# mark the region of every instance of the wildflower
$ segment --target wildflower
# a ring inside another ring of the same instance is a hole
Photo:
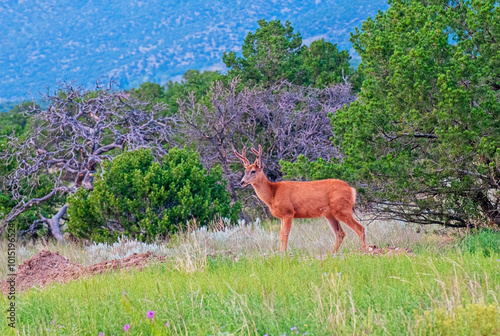
[[[289,329],[291,330],[297,330],[297,327],[293,327],[291,328]]]
[[[153,311],[148,311],[147,316],[149,319],[153,319],[155,314],[155,312]]]
[[[165,327],[169,327],[169,323],[167,323],[169,322],[165,323]]]
[[[105,336],[104,332],[99,332],[98,336]]]
[[[124,324],[124,331],[127,332],[130,328],[130,324],[126,324],[125,326]]]

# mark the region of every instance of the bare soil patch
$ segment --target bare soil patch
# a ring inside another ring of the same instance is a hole
[[[386,247],[382,248],[380,248],[376,245],[369,245],[368,248],[368,254],[370,254],[373,256],[379,256],[383,255],[390,256],[394,256],[406,254],[407,255],[413,256],[414,254],[410,249],[406,248],[401,248],[393,246]]]
[[[25,261],[19,266],[15,282],[15,287],[17,292],[23,291],[33,287],[44,287],[53,282],[58,282],[63,283],[83,277],[90,276],[118,269],[141,269],[151,262],[163,261],[164,257],[160,257],[150,252],[139,254],[135,253],[127,258],[108,261],[103,262],[89,266],[84,266],[77,263],[71,263],[68,259],[56,252],[52,252],[43,250],[31,258]],[[0,282],[0,291],[7,294],[10,286],[6,279]]]

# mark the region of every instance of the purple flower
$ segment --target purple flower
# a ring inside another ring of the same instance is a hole
[[[297,330],[297,327],[293,327],[291,328],[289,329],[291,330]]]
[[[127,332],[130,328],[130,324],[126,324],[125,326],[124,324],[124,331]]]
[[[153,311],[148,311],[147,316],[149,319],[153,319],[155,314],[155,312]]]
[[[165,323],[165,327],[169,327],[169,323],[167,323],[169,322]]]
[[[98,336],[105,336],[104,332],[99,332]]]

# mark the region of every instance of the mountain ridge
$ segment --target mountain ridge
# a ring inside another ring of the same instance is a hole
[[[247,33],[257,28],[259,19],[290,21],[295,30],[301,33],[305,45],[320,37],[337,44],[343,49],[350,49],[349,34],[367,18],[388,7],[385,1],[353,0],[349,2],[337,0],[306,0],[297,4],[290,0],[258,1],[251,2],[237,1],[147,1],[131,0],[125,1],[111,0],[105,3],[92,0],[61,1],[51,0],[19,1],[15,2],[0,2],[0,34],[4,37],[0,41],[0,103],[24,99],[31,93],[36,96],[48,86],[54,88],[57,82],[73,80],[88,86],[100,76],[113,77],[119,84],[120,88],[128,88],[140,85],[143,81],[151,81],[163,84],[170,80],[178,80],[187,69],[220,70],[225,68],[221,60],[224,51],[239,51]]]

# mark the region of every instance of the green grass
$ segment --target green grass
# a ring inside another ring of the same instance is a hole
[[[18,332],[22,335],[98,335],[100,331],[108,335],[122,335],[124,324],[130,324],[129,335],[284,335],[296,335],[295,326],[300,334],[315,335],[374,335],[447,334],[443,331],[456,326],[457,316],[472,309],[488,311],[487,325],[477,329],[473,321],[484,323],[474,317],[465,327],[464,335],[480,335],[483,328],[488,334],[500,332],[500,323],[498,301],[500,297],[500,255],[463,252],[459,249],[451,248],[444,252],[421,252],[415,256],[377,257],[352,253],[334,257],[330,256],[323,257],[297,252],[291,257],[270,253],[238,258],[209,258],[199,263],[189,273],[174,260],[150,267],[142,271],[112,273],[63,284],[55,284],[44,290],[34,289],[17,296]],[[3,322],[0,326],[0,335],[14,334]],[[145,314],[151,310],[155,311],[155,323],[153,327]],[[5,307],[7,303],[6,297],[0,297],[0,306]]]
[[[467,235],[465,238],[460,241],[459,246],[464,252],[483,254],[486,256],[489,256],[493,254],[500,254],[500,232],[487,229],[478,230],[472,234]]]

